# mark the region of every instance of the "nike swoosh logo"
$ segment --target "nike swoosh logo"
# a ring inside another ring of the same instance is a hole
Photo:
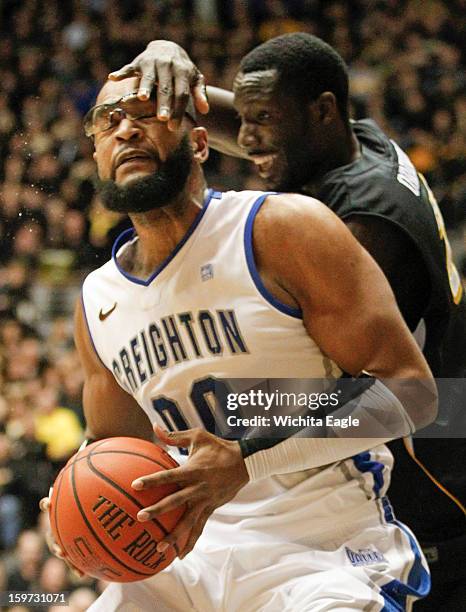
[[[112,308],[106,312],[104,313],[102,309],[100,310],[99,315],[99,319],[100,321],[104,321],[115,309],[117,305],[117,303],[115,302]]]

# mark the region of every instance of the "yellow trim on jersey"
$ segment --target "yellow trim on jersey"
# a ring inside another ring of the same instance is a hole
[[[454,303],[458,305],[462,299],[463,290],[461,278],[453,261],[451,245],[448,238],[443,217],[439,206],[436,199],[425,178],[421,173],[417,173],[422,183],[426,190],[430,204],[432,208],[438,227],[440,240],[444,242],[445,247],[446,265],[448,277]]]
[[[442,491],[446,496],[450,498],[457,507],[466,515],[466,507],[462,504],[460,500],[455,497],[451,492],[447,490],[445,486],[440,483],[416,456],[411,440],[407,438],[403,438],[403,442],[406,449],[408,453],[413,460],[422,470],[438,489]]]

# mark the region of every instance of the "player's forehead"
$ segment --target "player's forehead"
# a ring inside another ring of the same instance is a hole
[[[104,84],[97,97],[96,105],[113,102],[130,93],[136,92],[139,84],[139,77],[132,77],[118,81],[108,81]]]
[[[275,69],[270,69],[266,70],[259,70],[246,73],[239,71],[234,80],[233,88],[235,99],[244,100],[265,99],[273,96],[278,85],[279,79],[279,72]]]

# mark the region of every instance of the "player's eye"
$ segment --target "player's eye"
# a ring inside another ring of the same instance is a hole
[[[108,118],[107,122],[109,127],[113,127],[119,124],[123,118],[124,118],[125,114],[123,110],[119,108],[116,108],[108,113]]]
[[[257,113],[257,120],[260,122],[266,122],[270,120],[271,119],[271,115],[268,111],[262,110]]]
[[[109,119],[108,116],[108,109],[103,107],[99,107],[101,108],[96,108],[92,116],[92,124],[97,131],[105,130],[108,126]]]

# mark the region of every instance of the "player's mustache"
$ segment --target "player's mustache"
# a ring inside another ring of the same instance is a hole
[[[154,151],[142,148],[124,147],[115,155],[114,160],[112,164],[112,180],[116,179],[115,178],[116,170],[125,162],[130,159],[139,158],[145,158],[153,160],[159,165],[161,163],[159,158]]]

